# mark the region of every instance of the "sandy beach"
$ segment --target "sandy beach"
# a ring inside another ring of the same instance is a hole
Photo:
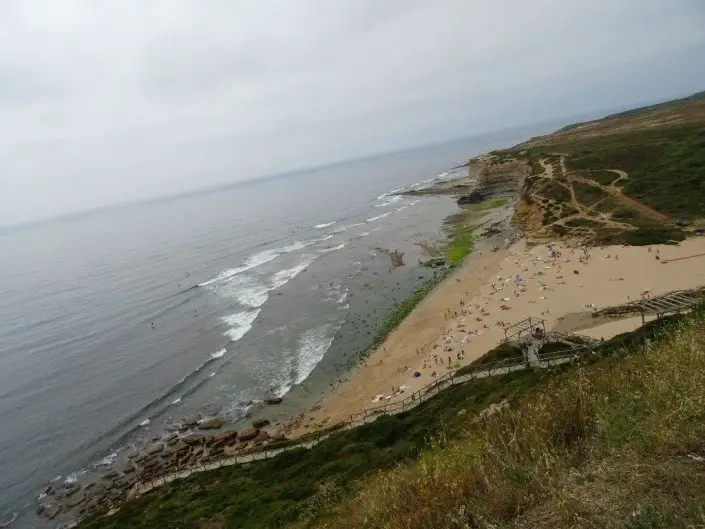
[[[455,273],[440,284],[373,353],[363,360],[347,379],[287,432],[289,436],[297,436],[340,421],[365,408],[402,398],[433,381],[433,373],[440,375],[476,360],[504,339],[504,327],[527,317],[543,318],[547,330],[554,329],[564,316],[590,312],[598,309],[639,299],[643,295],[655,296],[671,290],[692,288],[705,284],[705,254],[705,238],[692,238],[676,246],[627,247],[613,246],[589,248],[587,258],[582,248],[570,248],[560,243],[529,248],[523,240],[500,252],[478,251]],[[598,338],[608,338],[640,326],[640,317],[620,320],[595,320],[597,324],[579,332]],[[417,371],[422,374],[417,379],[411,375]]]

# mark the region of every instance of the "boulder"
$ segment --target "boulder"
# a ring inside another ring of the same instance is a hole
[[[204,438],[200,435],[192,434],[193,435],[186,436],[181,439],[186,445],[194,446],[197,445],[201,445],[203,442]]]
[[[224,455],[227,456],[232,456],[237,454],[240,450],[237,446],[225,446],[223,450]]]
[[[255,428],[260,429],[270,424],[270,420],[261,418],[262,419],[257,419],[252,422],[252,426]]]
[[[136,467],[133,465],[129,463],[124,466],[123,465],[122,471],[125,475],[126,474],[132,473],[136,471]]]
[[[276,405],[280,404],[283,400],[283,398],[282,397],[278,397],[272,396],[273,397],[268,397],[264,399],[264,403],[268,405]]]
[[[81,485],[77,483],[73,483],[65,485],[64,489],[64,493],[66,497],[69,497],[75,494],[81,489]]]
[[[258,428],[249,428],[240,432],[237,438],[240,441],[248,441],[252,440],[256,438],[260,432]]]
[[[237,431],[233,430],[228,430],[218,434],[214,438],[214,443],[217,444],[234,440],[237,436]]]
[[[110,480],[115,478],[119,476],[118,472],[114,470],[112,470],[102,475],[102,478],[106,480]]]
[[[55,504],[47,506],[43,513],[48,519],[52,520],[61,513],[62,509],[61,505],[59,505]]]
[[[67,501],[67,506],[68,508],[72,508],[77,506],[85,502],[87,498],[85,494],[86,493],[80,493],[68,500]]]
[[[156,444],[147,448],[146,453],[149,455],[154,455],[162,451],[164,448],[163,444]]]
[[[202,430],[217,429],[221,427],[225,423],[217,417],[205,419],[198,423],[198,428]]]
[[[257,442],[260,443],[269,439],[270,438],[269,434],[265,431],[261,430],[262,431],[259,431],[255,438],[252,440],[257,443]]]

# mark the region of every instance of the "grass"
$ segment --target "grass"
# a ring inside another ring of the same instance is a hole
[[[464,231],[463,232],[457,233],[450,241],[444,250],[444,256],[447,262],[451,267],[455,267],[460,264],[465,257],[471,253],[475,243],[475,240],[472,232]]]
[[[603,199],[608,196],[603,190],[598,187],[580,182],[575,182],[572,184],[577,200],[582,204],[588,206],[592,205],[599,200]]]
[[[626,171],[630,178],[621,186],[624,193],[671,217],[705,217],[705,126],[691,126],[678,129],[671,128],[637,132],[620,137],[618,141],[597,140],[592,139],[583,146],[574,145],[569,148],[570,155],[567,162],[569,168],[579,170],[603,168],[621,169]],[[586,155],[581,148],[589,144],[590,148]]]
[[[438,439],[419,458],[368,478],[353,493],[315,526],[320,528],[415,529],[442,527],[515,528],[524,527],[561,528],[569,527],[636,528],[701,527],[705,522],[705,466],[692,458],[705,455],[705,369],[705,312],[701,309],[696,314],[659,323],[649,330],[654,341],[650,346],[637,339],[625,350],[618,340],[604,347],[613,353],[565,370],[535,389],[514,406],[485,418],[465,415],[465,435],[460,439]]]
[[[611,183],[619,178],[619,176],[613,172],[605,170],[594,170],[585,173],[583,177],[591,179],[598,183],[606,186],[611,184]]]
[[[508,200],[507,198],[493,198],[477,204],[472,204],[467,206],[470,211],[475,212],[480,212],[498,208],[503,207],[507,204]]]
[[[518,346],[506,343],[502,343],[472,363],[459,369],[456,373],[458,375],[464,375],[473,371],[480,364],[495,362],[511,359],[519,359],[523,358],[522,353]]]

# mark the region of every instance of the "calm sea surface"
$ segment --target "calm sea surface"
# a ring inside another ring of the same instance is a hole
[[[242,184],[210,192],[113,209],[0,232],[0,526],[17,517],[11,527],[34,527],[38,522],[31,514],[41,486],[52,480],[75,480],[98,463],[112,461],[128,446],[144,443],[171,422],[198,415],[217,415],[234,422],[259,405],[268,391],[285,396],[283,406],[265,410],[274,421],[313,401],[355,361],[356,353],[368,345],[386,311],[431,272],[417,265],[422,252],[416,242],[439,239],[442,219],[457,208],[448,198],[403,198],[388,193],[438,177],[473,154],[514,143],[530,135],[524,131],[460,141]],[[403,251],[406,265],[395,269],[380,248]]]

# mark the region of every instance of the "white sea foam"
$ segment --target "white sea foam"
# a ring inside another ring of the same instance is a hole
[[[198,285],[202,287],[215,283],[229,280],[237,276],[242,273],[267,263],[282,255],[303,249],[324,239],[315,239],[317,240],[300,241],[296,241],[280,248],[274,249],[264,250],[246,258],[241,266],[228,269],[222,272],[215,277]]]
[[[272,275],[270,279],[271,285],[270,290],[278,289],[287,283],[292,279],[308,268],[316,259],[316,255],[303,255],[298,264],[290,268],[279,271]]]
[[[332,325],[328,324],[323,326],[305,331],[298,341],[297,363],[295,383],[299,384],[305,380],[322,359],[332,343],[336,331],[338,330]]]
[[[403,198],[401,195],[396,195],[391,197],[386,201],[380,204],[377,204],[373,207],[385,207],[393,204],[399,201]]]
[[[97,464],[99,466],[107,466],[112,465],[117,458],[118,456],[118,452],[112,452],[106,456],[101,459]]]
[[[387,195],[388,197],[388,193],[384,193],[380,195],[375,199],[380,200],[386,197]]]
[[[337,234],[342,233],[348,230],[349,229],[360,226],[364,223],[352,223],[354,224],[345,225],[337,227],[332,230],[332,233]]]
[[[336,251],[342,249],[346,246],[346,241],[335,246],[330,247],[320,250],[320,253],[328,253]]]
[[[235,342],[242,338],[251,328],[261,309],[255,309],[236,313],[222,318],[221,319],[229,328],[224,334],[230,338],[232,342]]]
[[[209,378],[211,378],[215,376],[216,374],[215,372],[211,372],[209,375]]]
[[[220,350],[210,354],[209,358],[211,359],[215,359],[223,357],[226,351],[226,349],[224,348],[220,349]]]
[[[332,222],[320,224],[319,224],[313,227],[316,229],[323,229],[331,226],[335,224],[336,222],[337,221],[332,221]]]
[[[405,205],[400,207],[395,210],[396,212],[400,212],[407,208],[408,206]]]
[[[367,221],[365,222],[373,222],[380,219],[384,218],[390,215],[391,213],[392,212],[387,212],[365,220]]]
[[[67,476],[64,481],[66,483],[76,483],[80,477],[86,474],[88,472],[85,470],[80,470],[72,473]]]
[[[174,400],[172,402],[173,405],[176,405],[180,403],[182,399],[181,395]]]
[[[152,421],[148,418],[144,420],[138,425],[145,427],[143,426],[148,426],[151,422]]]
[[[229,285],[227,290],[231,290],[238,303],[246,307],[254,308],[258,308],[265,304],[268,299],[271,288],[258,282],[253,278],[244,278],[244,281],[240,281],[235,285]]]

